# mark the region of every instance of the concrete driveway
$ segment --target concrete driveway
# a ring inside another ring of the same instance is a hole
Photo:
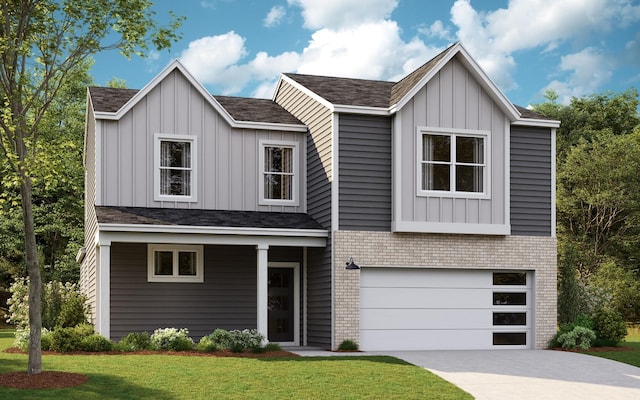
[[[597,357],[568,352],[545,350],[492,350],[490,351],[394,351],[377,353],[396,357],[425,368],[466,391],[479,400],[513,399],[522,400],[534,400],[553,399],[570,400],[574,399],[585,400],[640,400],[640,368]]]

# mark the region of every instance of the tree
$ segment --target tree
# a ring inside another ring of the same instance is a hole
[[[107,49],[118,49],[126,58],[136,54],[143,55],[150,45],[160,50],[168,47],[179,37],[175,32],[183,20],[172,15],[168,25],[160,26],[154,21],[155,13],[150,9],[152,2],[145,0],[1,0],[0,7],[0,95],[3,105],[0,121],[0,150],[13,176],[13,183],[19,188],[24,234],[25,265],[30,279],[29,296],[29,308],[30,333],[28,374],[41,373],[41,307],[40,300],[42,284],[37,252],[33,204],[33,185],[39,169],[48,166],[43,164],[43,146],[40,140],[44,120],[65,83],[87,57]]]

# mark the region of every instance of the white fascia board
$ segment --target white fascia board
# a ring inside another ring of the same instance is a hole
[[[204,87],[184,66],[178,59],[174,59],[170,64],[138,92],[123,106],[116,113],[108,112],[94,112],[96,119],[119,120],[128,112],[143,98],[172,72],[176,69],[180,71],[189,82],[207,101],[223,118],[230,126],[234,128],[294,131],[306,132],[306,126],[303,125],[291,124],[264,123],[245,121],[236,121]]]
[[[390,116],[392,113],[390,108],[369,107],[365,106],[339,105],[333,105],[333,111],[337,113],[359,114],[381,116]]]
[[[301,236],[286,236],[274,234],[270,235],[264,233],[260,235],[238,234],[208,234],[189,232],[166,232],[154,231],[150,232],[134,231],[105,231],[103,230],[99,232],[98,245],[109,245],[114,242],[137,243],[182,244],[223,245],[273,246],[319,247],[325,247],[327,244],[327,237]]]
[[[334,112],[334,105],[327,100],[307,88],[289,77],[283,74],[282,73],[280,77],[280,81],[277,86],[279,88],[281,83],[280,82],[284,81],[288,83],[309,97],[313,99],[330,110],[332,112]]]
[[[101,232],[130,232],[153,233],[174,233],[179,234],[186,233],[216,235],[237,235],[260,236],[276,236],[299,237],[312,237],[327,238],[329,233],[325,230],[282,229],[276,228],[255,228],[233,227],[222,227],[161,225],[123,224],[107,224],[103,223],[98,225]]]
[[[409,221],[396,221],[392,223],[392,232],[423,233],[463,234],[488,235],[511,235],[510,225],[506,224],[477,224],[455,223],[438,223]]]
[[[561,121],[555,120],[533,119],[521,118],[512,122],[512,125],[523,126],[541,127],[556,128],[560,128]]]

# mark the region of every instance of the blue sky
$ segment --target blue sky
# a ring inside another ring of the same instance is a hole
[[[449,0],[445,1],[397,0],[156,0],[155,9],[161,22],[169,9],[187,18],[182,27],[183,39],[174,45],[170,51],[152,52],[147,59],[135,58],[127,60],[114,51],[97,55],[92,73],[97,85],[103,85],[113,77],[124,79],[130,88],[142,88],[173,59],[178,58],[212,94],[270,98],[280,72],[291,72],[397,81],[454,42],[460,41],[511,101],[523,106],[544,101],[545,89],[554,89],[565,104],[570,98],[608,90],[619,91],[640,86],[640,0]]]

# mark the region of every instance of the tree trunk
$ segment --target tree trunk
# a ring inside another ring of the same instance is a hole
[[[28,369],[27,371],[29,375],[40,374],[42,369],[41,334],[42,329],[41,302],[42,285],[40,269],[38,264],[33,212],[31,180],[22,173],[21,191],[25,241],[25,256],[27,271],[29,278],[29,317],[30,337],[29,346]]]

